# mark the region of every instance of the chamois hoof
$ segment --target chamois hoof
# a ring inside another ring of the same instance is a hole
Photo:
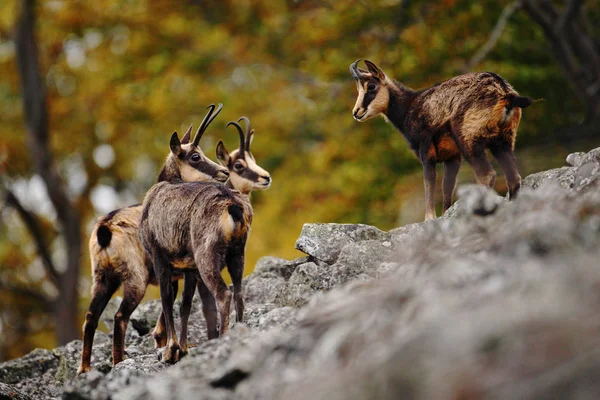
[[[179,361],[180,357],[181,350],[179,345],[176,344],[166,348],[162,354],[162,359],[161,361],[166,363],[173,364],[174,364]]]
[[[91,367],[90,366],[86,366],[80,365],[77,371],[77,375],[81,375],[81,374],[89,372],[91,369]]]
[[[181,347],[179,351],[178,358],[179,360],[184,357],[188,354],[188,350],[187,346],[186,348]]]

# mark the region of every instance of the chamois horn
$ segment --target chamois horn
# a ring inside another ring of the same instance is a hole
[[[245,155],[245,150],[246,152],[245,145],[245,140],[244,133],[242,128],[238,123],[234,121],[231,121],[227,123],[226,127],[232,125],[236,127],[238,131],[240,139],[239,152],[242,157]]]

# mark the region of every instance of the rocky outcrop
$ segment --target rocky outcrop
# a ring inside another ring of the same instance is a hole
[[[244,281],[247,310],[244,323],[235,324],[228,335],[208,343],[200,306],[196,301],[190,321],[190,341],[194,346],[188,356],[172,367],[161,363],[149,332],[161,309],[158,301],[145,302],[137,309],[127,334],[127,360],[110,368],[110,336],[98,331],[94,346],[91,372],[75,378],[81,347],[79,340],[53,351],[37,350],[24,357],[0,365],[0,398],[131,399],[205,398],[210,399],[480,399],[600,398],[600,289],[600,149],[568,156],[569,166],[528,176],[517,199],[509,202],[492,191],[476,185],[461,186],[458,200],[444,217],[383,232],[365,225],[327,224],[306,224],[295,246],[308,256],[291,261],[265,256]]]

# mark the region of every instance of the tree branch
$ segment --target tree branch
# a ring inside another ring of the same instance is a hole
[[[590,121],[600,116],[600,93],[597,88],[600,81],[600,52],[596,41],[586,27],[581,16],[582,0],[568,0],[564,8],[560,11],[550,0],[521,0],[525,11],[531,19],[540,25],[557,60],[561,65],[586,108],[587,114],[586,118]]]
[[[471,70],[484,59],[497,43],[509,19],[512,15],[512,14],[523,6],[520,0],[516,0],[505,7],[502,12],[488,40],[466,64],[464,68],[464,72],[467,72]]]
[[[565,10],[559,19],[558,28],[559,31],[564,31],[566,25],[570,22],[576,17],[580,10],[583,4],[583,0],[570,0],[567,4]]]
[[[4,282],[0,279],[0,291],[4,292],[8,292],[22,298],[32,299],[39,303],[41,308],[46,311],[50,312],[54,310],[55,301],[42,294],[38,292],[33,291],[25,287],[21,286],[12,285]]]
[[[15,209],[24,223],[33,238],[37,248],[39,257],[40,257],[48,275],[51,280],[58,289],[58,281],[60,274],[56,269],[53,262],[49,251],[44,241],[42,231],[35,215],[29,211],[25,209],[13,192],[8,189],[5,189],[5,197],[6,205]]]
[[[553,27],[553,23],[549,16],[546,13],[540,6],[536,0],[523,0],[523,7],[525,10],[534,21],[540,25],[546,35],[554,40],[555,36]]]

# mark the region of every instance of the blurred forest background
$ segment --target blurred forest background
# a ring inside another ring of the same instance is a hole
[[[92,1],[58,0],[3,0],[0,4],[0,213],[0,361],[21,355],[35,347],[50,347],[79,337],[91,287],[87,240],[95,218],[116,208],[140,202],[153,182],[169,149],[168,140],[173,130],[184,132],[191,122],[197,128],[208,104],[222,102],[225,107],[200,143],[206,154],[215,160],[215,145],[221,137],[231,150],[237,145],[237,134],[224,123],[246,114],[256,129],[253,151],[259,164],[272,173],[273,188],[253,195],[255,218],[248,246],[247,274],[261,255],[295,258],[294,242],[304,222],[368,223],[385,230],[424,219],[422,169],[401,135],[381,118],[363,123],[355,122],[351,115],[357,92],[347,66],[359,57],[373,60],[391,76],[414,88],[422,88],[467,71],[493,71],[505,77],[523,96],[546,99],[524,110],[516,151],[522,175],[562,164],[567,152],[588,150],[600,144],[594,124],[600,111],[600,59],[599,34],[600,1],[497,0],[466,1],[354,0],[242,0],[114,0]],[[464,162],[458,182],[474,182],[472,169]],[[504,180],[499,177],[496,190],[505,193]],[[157,289],[148,292],[146,299],[157,296]]]

